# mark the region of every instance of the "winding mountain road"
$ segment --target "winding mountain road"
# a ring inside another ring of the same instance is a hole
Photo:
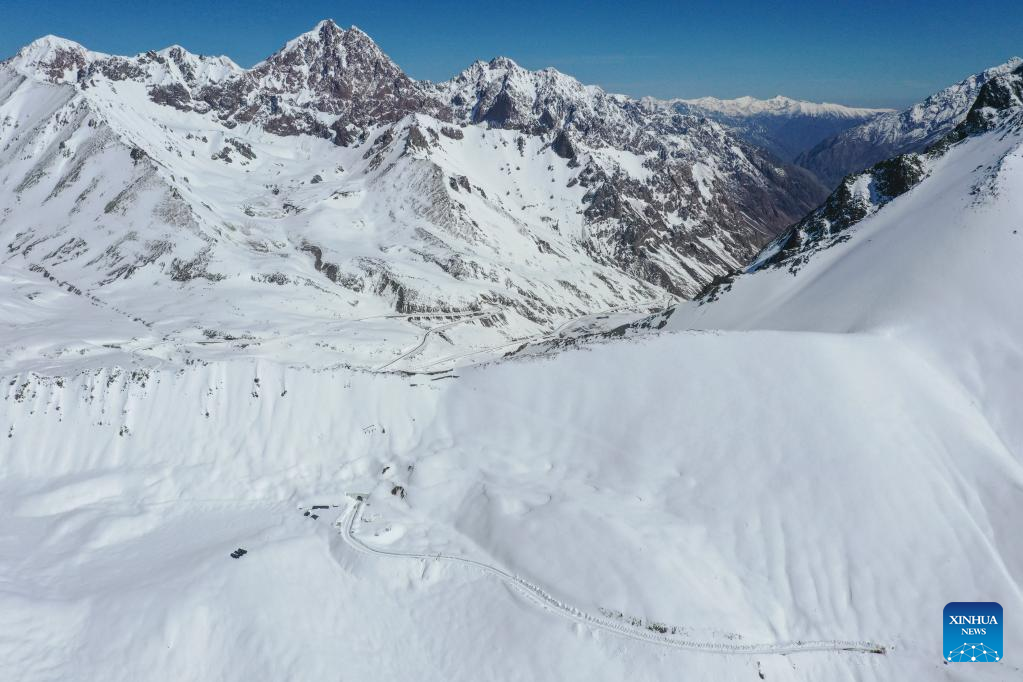
[[[650,301],[643,303],[632,303],[600,310],[569,318],[560,323],[549,331],[512,340],[503,344],[476,349],[430,361],[410,371],[415,372],[426,372],[432,370],[436,366],[473,356],[488,353],[494,353],[509,348],[531,344],[536,344],[556,339],[568,328],[587,319],[627,311],[634,311],[657,303],[657,301]],[[420,348],[425,344],[425,336],[421,344],[401,357],[406,357]],[[665,309],[675,297],[669,296],[661,306]],[[385,368],[402,358],[398,358],[380,368]]]
[[[427,342],[431,334],[453,327],[467,320],[495,313],[497,309],[486,309],[478,311],[459,315],[458,319],[437,326],[426,330],[418,344],[402,353],[398,356],[379,367],[374,371],[381,372],[395,364],[413,355],[423,348]],[[418,315],[416,316],[396,316],[410,318],[433,317],[429,315]],[[437,317],[446,318],[450,318],[453,314],[446,314]]]
[[[470,566],[496,577],[514,588],[534,605],[578,623],[633,639],[677,649],[736,655],[769,654],[788,654],[806,652],[841,652],[886,654],[886,647],[875,642],[861,641],[830,640],[740,644],[729,642],[703,642],[663,633],[588,613],[558,600],[539,586],[498,567],[468,558],[438,554],[407,553],[373,547],[355,536],[355,523],[364,504],[360,499],[337,522],[343,541],[355,551],[380,556],[406,559],[442,561]]]

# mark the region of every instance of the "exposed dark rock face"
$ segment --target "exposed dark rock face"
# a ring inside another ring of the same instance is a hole
[[[424,112],[439,118],[449,118],[445,108],[433,95],[430,86],[411,79],[385,55],[369,37],[357,28],[345,31],[329,20],[320,23],[314,31],[299,37],[266,60],[232,81],[205,86],[198,96],[218,110],[224,119],[262,123],[272,132],[283,135],[310,134],[331,139],[341,145],[349,144],[371,125],[395,121],[411,112]],[[336,117],[332,125],[323,125],[312,111]]]
[[[1002,122],[1007,114],[1017,110],[1023,105],[1023,62],[1018,67],[1002,77],[992,78],[983,85],[976,100],[962,122],[936,146],[947,146],[967,137],[988,131]]]
[[[316,271],[320,272],[332,282],[337,282],[339,277],[339,268],[337,264],[323,261],[323,256],[322,249],[316,245],[308,244],[304,244],[301,248],[302,251],[309,253],[314,256],[314,266]]]
[[[791,269],[796,269],[804,263],[809,253],[827,239],[839,235],[885,204],[908,191],[925,177],[922,160],[917,154],[899,156],[877,164],[861,174],[848,176],[828,198],[823,205],[791,228],[776,242],[780,247],[775,255],[762,264],[767,265],[787,264]]]
[[[419,150],[424,151],[430,149],[430,143],[426,138],[421,128],[417,126],[412,126],[407,135],[405,149],[406,154]]]
[[[501,91],[482,115],[474,116],[474,123],[480,122],[489,123],[499,127],[504,127],[508,124],[513,121],[516,115],[515,102],[509,93],[505,91]]]
[[[66,73],[70,71],[76,71],[78,80],[82,80],[87,63],[85,56],[81,51],[58,46],[53,52],[49,61],[44,64],[40,64],[41,69],[49,79],[55,82],[64,79]]]
[[[179,83],[169,84],[170,85],[155,86],[150,89],[149,95],[151,100],[156,103],[161,105],[170,106],[182,111],[191,111],[193,108],[191,94],[185,86]]]
[[[573,159],[577,156],[575,150],[567,133],[563,129],[555,138],[551,145],[555,153],[559,156],[566,159]]]

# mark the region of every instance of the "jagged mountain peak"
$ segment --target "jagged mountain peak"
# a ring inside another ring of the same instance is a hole
[[[132,56],[119,56],[93,51],[74,41],[48,34],[21,48],[16,55],[4,63],[25,77],[55,83],[78,84],[84,88],[96,83],[97,77],[115,81],[132,80],[153,85],[165,85],[175,83],[191,86],[202,86],[236,77],[246,71],[226,56],[211,56],[195,54],[177,44],[155,51],[151,50]]]
[[[323,31],[332,32],[344,32],[344,29],[331,18],[326,18],[319,21],[312,31],[318,33]],[[353,24],[352,29],[358,30]]]
[[[589,86],[551,67],[539,70],[526,69],[510,58],[501,56],[487,61],[477,61],[454,78],[437,86],[451,106],[456,119],[462,119],[469,123],[485,123],[489,125],[538,132],[553,130],[569,123],[577,116],[600,118],[595,112],[605,108],[608,122],[620,116],[617,105],[609,108],[604,105],[614,99],[597,86]]]
[[[422,111],[448,119],[443,106],[433,95],[434,86],[411,79],[386,55],[368,35],[355,26],[346,30],[327,18],[311,30],[293,39],[278,51],[237,78],[200,93],[200,98],[214,106],[223,118],[239,123],[257,123],[270,132],[281,135],[308,134],[331,139],[337,144],[346,145],[366,134],[372,125],[395,121],[413,111]]]
[[[513,59],[507,56],[497,56],[485,62],[481,60],[476,62],[484,71],[500,74],[520,74],[535,78],[562,79],[578,83],[577,79],[549,66],[541,69],[530,69],[523,66]]]
[[[371,66],[375,74],[392,77],[405,76],[401,70],[366,33],[354,26],[346,31],[331,19],[324,19],[311,30],[287,42],[285,46],[265,60],[252,68],[252,72],[258,73],[276,68],[301,69],[308,67],[309,73],[319,69],[324,74]]]
[[[1023,110],[1023,60],[1017,60],[1006,64],[1011,70],[1001,71],[989,78],[980,89],[976,98],[964,120],[940,142],[933,147],[931,152],[938,152],[943,147],[975,134],[989,130],[1010,119],[1015,119],[1015,128],[1020,128],[1020,115]]]
[[[141,55],[142,59],[147,56],[156,61],[163,60],[174,79],[193,87],[201,87],[240,76],[245,70],[228,57],[223,55],[212,56],[196,54],[179,45],[173,45],[154,52]]]
[[[956,115],[959,108],[968,109],[980,88],[990,79],[1013,71],[1023,64],[1023,59],[1012,57],[1003,63],[986,69],[979,73],[970,75],[958,83],[949,86],[929,96],[922,102],[915,104],[903,111],[893,112],[893,116],[897,116],[906,125],[926,123],[933,119],[945,120]]]
[[[487,65],[491,69],[519,69],[523,68],[519,64],[509,57],[505,56],[496,56],[489,61]]]
[[[989,68],[984,71],[985,74],[996,75],[1013,71],[1019,68],[1023,63],[1023,57],[1017,56],[1011,56],[1003,63]]]
[[[154,52],[164,58],[173,60],[180,63],[193,61],[202,62],[215,62],[230,68],[239,73],[246,70],[226,55],[207,55],[194,53],[179,44],[174,44]]]
[[[17,243],[27,267],[52,267],[83,290],[115,291],[130,277],[157,283],[194,282],[190,286],[223,293],[228,279],[261,296],[269,291],[304,292],[308,282],[328,300],[343,299],[353,305],[393,305],[396,311],[474,309],[490,303],[512,311],[534,328],[572,309],[585,310],[655,298],[663,292],[691,296],[713,277],[746,261],[762,243],[816,205],[816,188],[710,122],[668,111],[644,112],[633,99],[607,94],[550,68],[531,72],[505,57],[475,64],[473,77],[437,85],[405,76],[363,32],[323,22],[250,70],[232,70],[233,63],[198,57],[176,46],[131,57],[106,57],[71,71],[60,113],[41,107],[30,120],[48,130],[49,155],[1,178],[0,189],[25,208],[0,226],[23,226],[4,243]],[[24,239],[58,240],[70,225],[82,241],[74,258],[56,263]],[[0,86],[0,120],[28,99],[44,101],[39,83],[13,80],[11,93]],[[138,235],[119,245],[91,228],[112,212],[128,217]],[[62,225],[36,224],[30,208],[50,202],[66,206]],[[13,148],[30,143],[25,124],[7,131]],[[211,74],[203,80],[189,70],[208,62]]]
[[[97,58],[104,58],[108,55],[92,52],[77,42],[54,35],[45,35],[24,46],[7,63],[23,76],[36,78],[41,77],[52,82],[62,82],[74,78],[78,70]]]
[[[335,40],[344,34],[345,30],[332,19],[328,18],[320,21],[311,29],[296,36],[288,41],[280,51],[285,51],[303,42],[322,42],[328,44]]]
[[[604,92],[597,86],[586,86],[575,78],[552,67],[534,70],[527,69],[508,56],[497,56],[488,61],[478,60],[451,80],[441,84],[442,86],[458,83],[487,83],[498,82],[509,87],[525,88],[532,90],[545,87],[558,87],[562,89],[579,92]]]
[[[84,46],[75,41],[51,34],[48,34],[34,40],[30,43],[19,50],[18,55],[25,58],[35,57],[36,58],[44,58],[51,55],[56,51],[65,50],[78,51],[84,53],[88,51]]]

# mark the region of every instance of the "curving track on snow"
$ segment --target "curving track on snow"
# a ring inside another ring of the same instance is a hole
[[[656,632],[591,614],[559,601],[539,586],[497,567],[468,558],[438,554],[431,555],[400,552],[376,548],[363,542],[355,536],[355,522],[364,503],[358,500],[338,522],[344,542],[358,552],[382,556],[421,560],[434,560],[471,566],[494,576],[508,584],[537,606],[579,623],[629,638],[678,649],[733,655],[784,654],[807,652],[842,652],[886,654],[886,647],[875,642],[863,641],[828,640],[743,644],[698,641]]]

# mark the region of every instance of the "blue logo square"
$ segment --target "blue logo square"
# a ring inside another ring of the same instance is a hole
[[[1003,610],[1001,605],[995,602],[953,602],[945,605],[944,612],[943,642],[944,646],[943,657],[946,662],[997,662],[1003,658]]]

